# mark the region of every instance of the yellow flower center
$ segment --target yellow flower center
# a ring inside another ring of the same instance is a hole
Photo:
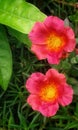
[[[44,101],[51,101],[55,99],[56,99],[57,95],[58,95],[56,86],[54,84],[52,85],[48,85],[42,88],[40,94],[41,99]]]
[[[61,36],[57,36],[56,34],[52,34],[48,37],[47,42],[47,47],[51,50],[57,51],[61,50],[61,49],[64,45],[64,38]]]

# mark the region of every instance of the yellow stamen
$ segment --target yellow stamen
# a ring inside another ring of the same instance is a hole
[[[50,50],[59,51],[64,45],[64,38],[60,36],[57,36],[56,34],[52,34],[48,37],[47,42],[47,46]]]
[[[50,101],[56,99],[57,95],[57,90],[55,85],[53,83],[52,85],[48,85],[42,88],[40,94],[41,99],[44,101]]]

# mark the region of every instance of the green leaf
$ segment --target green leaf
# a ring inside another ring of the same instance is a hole
[[[12,0],[14,1],[10,0],[0,0],[0,23],[2,23],[2,24],[10,26],[10,27],[15,29],[23,33],[28,34],[32,28],[35,22],[39,21],[43,21],[46,17],[46,15],[41,12],[40,11],[40,10],[33,5],[24,1],[25,0]]]
[[[8,130],[10,130],[11,126],[11,125],[15,123],[14,120],[13,114],[11,110],[10,111],[10,115],[8,119]]]
[[[70,15],[69,18],[70,20],[74,22],[78,22],[78,10],[74,15]]]
[[[76,44],[78,44],[78,36],[76,39]]]
[[[12,73],[12,57],[10,47],[6,36],[4,28],[0,25],[0,84],[4,90],[6,90],[8,86],[9,81]]]
[[[52,65],[52,68],[54,68],[58,70],[68,74],[70,69],[71,69],[71,64],[70,64],[68,59],[66,59],[62,60],[58,65]]]
[[[73,121],[69,123],[68,123],[64,129],[65,130],[69,130],[74,128],[78,128],[78,122],[77,121],[73,122]]]
[[[77,82],[76,78],[70,77],[68,78],[68,82],[71,86],[72,84],[73,91],[74,89],[74,94],[77,95],[78,95],[78,80]]]
[[[71,63],[73,64],[77,64],[78,62],[78,55],[77,55],[72,58],[71,59]]]
[[[72,68],[70,70],[70,74],[73,78],[74,77],[78,78],[78,64],[72,65]]]
[[[25,117],[18,111],[18,115],[20,122],[20,126],[24,128],[24,130],[28,130]]]
[[[9,34],[17,38],[20,42],[25,44],[25,46],[26,44],[29,49],[31,46],[31,41],[29,39],[27,34],[24,34],[18,31],[8,27],[8,30]]]

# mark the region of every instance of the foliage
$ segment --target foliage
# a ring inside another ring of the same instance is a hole
[[[5,31],[5,30],[1,25],[0,28],[0,85],[2,85],[2,86],[5,91],[8,85],[8,83],[10,79],[12,72],[12,56],[10,48],[7,37]]]
[[[47,16],[45,15],[41,12],[33,5],[28,3],[23,0],[18,0],[20,1],[14,0],[13,2],[10,0],[6,0],[4,1],[0,0],[0,23],[4,24],[5,25],[9,26],[14,29],[18,31],[18,32],[13,31],[15,30],[10,29],[11,34],[18,38],[19,37],[21,38],[19,39],[20,41],[28,44],[28,38],[26,38],[26,43],[24,39],[25,39],[25,35],[21,33],[23,33],[28,34],[32,27],[36,21],[40,21],[45,20],[43,19]],[[8,70],[11,69],[12,72],[12,68],[11,66],[10,69],[8,64],[7,64],[8,69],[6,68],[5,68],[7,72],[6,74],[4,70],[3,72],[0,73],[3,73],[0,76],[1,76],[1,80],[2,80],[4,81],[0,81],[0,85],[5,89],[6,89],[8,85],[8,81],[11,75],[9,72],[10,70]],[[9,62],[11,62],[12,59],[10,58],[11,59],[7,59],[5,56],[5,60],[7,60]],[[0,66],[1,72],[2,71],[3,67],[2,65]],[[1,62],[3,62],[3,59],[1,60],[0,61],[0,64],[3,64],[5,63],[2,63]],[[2,52],[3,50],[0,51],[1,54],[5,52]],[[0,46],[2,49],[2,43]],[[2,75],[6,76],[4,77],[4,79]],[[4,83],[6,82],[6,84],[1,83],[4,82]],[[7,47],[5,50],[6,52]],[[5,38],[6,37],[2,38],[5,39]],[[1,31],[1,26],[0,29]],[[9,55],[11,55],[10,53]],[[8,77],[7,75],[8,73]],[[6,77],[6,81],[5,80]],[[5,62],[7,61],[4,61]]]
[[[77,8],[78,10],[77,4],[77,0],[62,0],[64,1],[58,0],[45,0],[47,1],[39,0],[28,0],[28,3],[24,0],[0,0],[0,54],[0,87],[1,85],[0,92],[0,130],[12,130],[10,129],[17,130],[53,130],[78,130],[78,76],[78,56],[75,52],[72,52],[68,58],[61,61],[59,65],[49,65],[46,60],[38,61],[36,57],[30,51],[31,42],[30,42],[28,38],[28,34],[36,21],[42,21],[45,19],[46,15],[55,15],[63,19],[68,19],[69,23],[65,23],[70,25],[74,30],[75,31],[76,39],[78,39],[78,20],[77,15],[78,13]],[[73,86],[74,92],[74,97],[73,101],[71,105],[65,108],[62,107],[59,111],[56,116],[50,118],[46,118],[31,109],[26,102],[26,99],[28,95],[28,93],[25,88],[24,84],[25,84],[26,80],[32,72],[39,71],[44,73],[51,67],[56,69],[65,74],[67,78],[68,83]]]

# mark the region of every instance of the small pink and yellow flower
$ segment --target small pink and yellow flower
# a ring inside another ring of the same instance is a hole
[[[50,16],[46,18],[44,22],[39,22],[35,23],[35,24],[30,33],[29,34],[29,38],[32,42],[31,50],[35,53],[38,58],[38,59],[42,60],[40,59],[47,59],[50,64],[58,64],[62,58],[63,57],[62,55],[73,51],[75,47],[76,42],[75,39],[74,33],[72,29],[73,28],[68,27],[64,25],[64,21],[61,19],[55,16]]]
[[[26,83],[26,87],[27,89],[30,93],[29,97],[27,99],[28,104],[32,107],[33,110],[39,111],[43,115],[47,117],[49,117],[55,115],[58,109],[59,109],[59,105],[65,106],[71,103],[72,102],[73,94],[73,90],[71,86],[66,83],[66,79],[64,75],[64,74],[59,73],[57,70],[53,69],[49,69],[46,73],[45,75],[39,72],[33,73],[28,79]]]

